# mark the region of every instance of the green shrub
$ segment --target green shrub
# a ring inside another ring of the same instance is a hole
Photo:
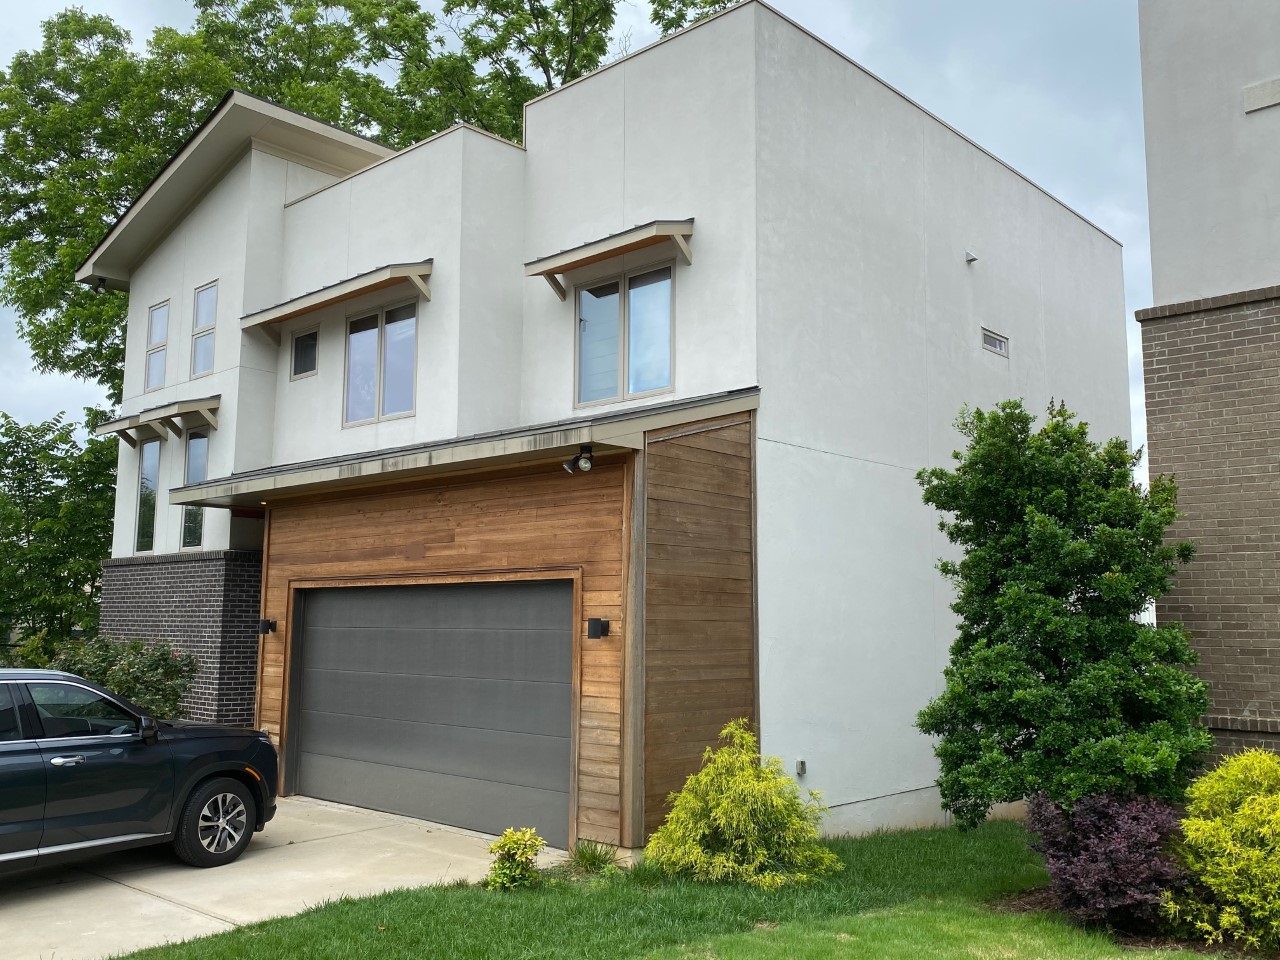
[[[1280,949],[1280,754],[1255,748],[1228,758],[1191,785],[1179,855],[1192,881],[1186,889],[1166,896],[1165,914],[1184,932],[1201,936],[1210,944],[1234,941],[1236,945],[1254,949]]]
[[[508,828],[490,845],[489,852],[496,855],[484,884],[489,890],[512,890],[536,886],[540,878],[536,865],[537,856],[546,843],[532,827],[521,828]]]
[[[584,874],[599,874],[617,866],[617,849],[604,843],[583,839],[576,842],[570,849],[567,864],[574,872]]]
[[[176,651],[166,643],[145,643],[139,640],[117,641],[97,637],[66,642],[58,646],[49,662],[51,668],[70,672],[98,684],[131,701],[149,714],[158,718],[171,719],[179,716],[179,706],[197,672],[198,664],[194,657]]]
[[[672,808],[661,828],[651,837],[645,851],[646,861],[669,875],[686,875],[702,881],[743,881],[768,889],[799,883],[844,867],[836,856],[819,842],[818,830],[824,810],[815,792],[803,797],[797,784],[783,773],[781,761],[777,757],[760,758],[757,739],[744,718],[729,723],[719,735],[725,746],[705,752],[702,769],[688,778],[681,792],[672,795]]]

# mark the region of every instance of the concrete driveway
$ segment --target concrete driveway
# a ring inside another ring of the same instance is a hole
[[[248,923],[294,913],[343,896],[363,896],[397,888],[483,878],[489,865],[488,837],[420,821],[303,798],[281,799],[277,815],[238,861],[225,867],[201,870],[180,864],[164,846],[110,855],[78,865],[0,881],[0,954],[6,960],[94,960],[141,948],[220,932]]]

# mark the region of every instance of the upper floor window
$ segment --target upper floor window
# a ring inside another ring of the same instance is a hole
[[[353,319],[348,322],[345,388],[344,423],[352,424],[413,413],[414,407],[414,384],[416,365],[416,302]]]
[[[198,377],[212,372],[214,361],[214,330],[216,321],[218,290],[216,281],[195,290],[193,328],[191,376]]]
[[[672,267],[668,266],[626,274],[621,277],[579,288],[577,298],[578,323],[577,336],[577,404],[586,404],[637,396],[668,390],[672,385],[672,336],[673,298]]]
[[[209,438],[205,432],[188,432],[184,481],[188,485],[204,482],[208,476],[208,454]],[[184,505],[182,523],[181,547],[190,548],[203,546],[203,534],[204,508]]]
[[[291,379],[298,379],[315,374],[318,364],[318,331],[313,329],[308,331],[295,334],[292,341],[291,362]]]
[[[167,335],[169,316],[169,304],[167,301],[149,308],[147,335],[147,350],[145,363],[144,390],[152,390],[164,387],[167,355]]]
[[[138,447],[139,473],[136,537],[136,550],[140,552],[153,550],[154,541],[159,473],[160,440],[152,439],[140,443]]]

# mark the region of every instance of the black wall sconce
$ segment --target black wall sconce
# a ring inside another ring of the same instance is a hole
[[[261,619],[258,622],[258,634],[263,635],[276,632],[277,623],[275,620]]]
[[[609,636],[610,621],[606,619],[594,618],[589,618],[587,622],[587,637],[590,639],[598,639]]]

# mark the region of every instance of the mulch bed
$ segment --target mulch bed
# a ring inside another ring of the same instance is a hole
[[[1280,954],[1267,951],[1247,951],[1227,945],[1210,946],[1200,941],[1191,941],[1164,934],[1143,934],[1113,930],[1109,933],[1119,945],[1133,949],[1164,950],[1179,950],[1197,954],[1238,956],[1261,960],[1280,960]],[[1041,887],[1028,890],[991,903],[991,907],[998,912],[1022,913],[1043,912],[1063,915],[1057,898],[1050,887]]]

